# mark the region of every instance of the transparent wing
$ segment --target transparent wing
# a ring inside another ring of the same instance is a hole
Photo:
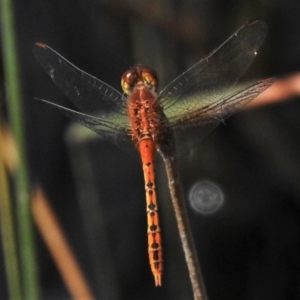
[[[131,132],[129,127],[119,126],[118,115],[114,114],[115,113],[105,115],[105,119],[85,114],[59,105],[48,101],[43,99],[35,98],[35,99],[44,104],[49,105],[58,110],[63,114],[73,120],[89,128],[97,133],[102,136],[106,136],[115,137],[116,135],[123,136],[130,136],[130,132]]]
[[[78,110],[85,114],[92,116],[99,117],[108,113],[113,112],[120,115],[116,122],[124,123],[124,115],[126,115],[126,99],[116,90],[107,84],[96,78],[84,72],[76,67],[48,46],[41,43],[35,43],[33,50],[34,54],[37,60],[50,76],[54,82],[72,102]]]
[[[178,119],[171,122],[171,126],[178,128],[185,128],[200,125],[204,123],[211,122],[215,122],[218,126],[218,123],[224,120],[230,116],[239,109],[252,100],[269,87],[275,82],[275,78],[271,78],[259,81],[241,90],[236,93],[233,93],[225,98],[219,101],[210,103],[205,106],[191,112],[189,114],[183,115]]]
[[[219,103],[223,101],[222,108],[226,108],[226,104],[231,102],[228,100],[224,102],[228,97],[232,87],[245,72],[253,60],[267,33],[267,26],[263,21],[258,20],[248,23],[242,27],[237,31],[218,48],[205,58],[200,61],[166,86],[159,94],[158,99],[163,107],[166,115],[172,124],[176,124],[184,116],[193,115],[195,111],[205,110],[209,107],[216,107]],[[213,114],[219,112],[212,110],[210,114],[212,119],[214,118]]]
[[[43,99],[36,98],[34,99],[46,105],[49,105],[74,121],[92,130],[98,134],[102,138],[108,138],[112,141],[125,152],[129,154],[132,158],[140,160],[133,143],[132,138],[131,131],[129,127],[123,127],[116,124],[120,123],[115,119],[120,117],[113,113],[106,115],[104,119],[85,114],[56,104]]]
[[[192,146],[200,141],[220,123],[246,104],[255,98],[274,83],[275,79],[271,78],[265,80],[259,81],[244,89],[216,103],[212,103],[209,105],[194,112],[188,116],[185,116],[171,124],[176,140],[176,150],[178,157],[188,151]]]

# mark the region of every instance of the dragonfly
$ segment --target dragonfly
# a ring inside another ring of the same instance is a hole
[[[125,72],[121,78],[122,93],[100,80],[79,69],[51,48],[43,43],[35,43],[33,52],[37,60],[49,75],[57,86],[71,100],[77,111],[43,99],[38,100],[57,109],[66,116],[96,132],[103,137],[120,141],[121,148],[127,144],[134,145],[140,155],[144,177],[146,199],[148,246],[149,262],[156,286],[162,286],[163,260],[162,236],[159,221],[155,179],[155,154],[167,155],[175,159],[194,144],[199,141],[221,122],[261,93],[273,84],[273,78],[258,81],[240,90],[234,87],[238,80],[245,72],[255,57],[267,34],[267,26],[264,21],[256,20],[244,25],[233,34],[221,45],[172,81],[158,93],[158,76],[151,68],[141,65],[136,65]]]

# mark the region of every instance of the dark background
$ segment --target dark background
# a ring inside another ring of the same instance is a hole
[[[32,45],[38,41],[46,43],[80,68],[120,90],[120,76],[130,66],[141,62],[155,68],[161,78],[161,87],[227,39],[232,33],[249,20],[263,17],[269,25],[269,34],[256,59],[242,80],[274,76],[281,77],[300,70],[300,2],[296,0],[284,1],[179,1],[92,1],[40,1],[15,1],[16,24],[25,109],[28,153],[32,182],[41,184],[56,213],[97,299],[191,299],[191,292],[178,240],[163,169],[159,168],[158,185],[165,250],[165,270],[162,288],[155,288],[148,264],[146,238],[146,217],[142,174],[140,164],[109,142],[91,137],[79,143],[74,132],[67,131],[70,121],[59,113],[34,101],[35,96],[68,106],[68,99],[55,87],[50,78],[36,62],[32,53]],[[214,214],[204,215],[189,209],[191,223],[209,299],[300,299],[299,283],[300,265],[300,187],[299,155],[300,147],[300,103],[295,99],[241,112],[221,125],[190,153],[180,160],[180,171],[186,196],[193,184],[199,180],[208,180],[218,185],[224,194],[224,204]],[[45,246],[37,233],[38,267],[43,299],[71,299]],[[0,294],[2,300],[6,298],[6,291],[1,283]]]

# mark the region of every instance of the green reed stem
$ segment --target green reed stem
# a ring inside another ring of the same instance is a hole
[[[4,158],[3,153],[3,139],[2,130],[0,127],[0,195],[1,193],[0,202],[0,211],[1,229],[5,266],[7,278],[8,288],[10,299],[21,300],[22,298],[21,284],[21,280],[19,272],[19,265],[15,233],[14,229],[14,225],[12,207],[11,199],[9,191],[9,187],[7,175],[5,168]]]
[[[14,20],[12,2],[9,0],[0,0],[0,7],[2,26],[3,59],[4,63],[5,81],[6,95],[9,118],[19,157],[15,178],[15,189],[17,204],[17,212],[19,236],[19,246],[21,257],[21,271],[24,294],[24,299],[33,300],[38,299],[38,289],[34,249],[32,224],[31,207],[29,192],[29,181],[27,169],[27,165],[25,145],[24,124],[19,75],[17,59],[16,42],[16,38],[14,30]]]

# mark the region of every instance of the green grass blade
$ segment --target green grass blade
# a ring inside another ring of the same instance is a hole
[[[21,96],[21,92],[16,51],[16,41],[14,29],[13,11],[12,2],[9,0],[0,0],[0,8],[2,24],[2,32],[3,54],[6,88],[7,103],[11,127],[16,144],[19,157],[19,161],[16,172],[15,185],[17,204],[17,212],[19,236],[20,240],[19,244],[21,256],[21,273],[25,299],[33,300],[38,299],[38,289],[34,247],[33,238],[31,209],[29,193],[29,181],[28,177],[25,145],[23,113]]]
[[[9,187],[7,175],[5,168],[4,158],[3,153],[3,146],[4,142],[1,125],[0,121],[0,191],[1,195],[0,200],[0,213],[1,227],[3,248],[5,264],[8,286],[8,291],[11,299],[21,300],[23,298],[21,293],[21,282],[19,270],[19,265],[15,233],[14,229],[14,225],[12,207],[11,199],[9,191]]]

